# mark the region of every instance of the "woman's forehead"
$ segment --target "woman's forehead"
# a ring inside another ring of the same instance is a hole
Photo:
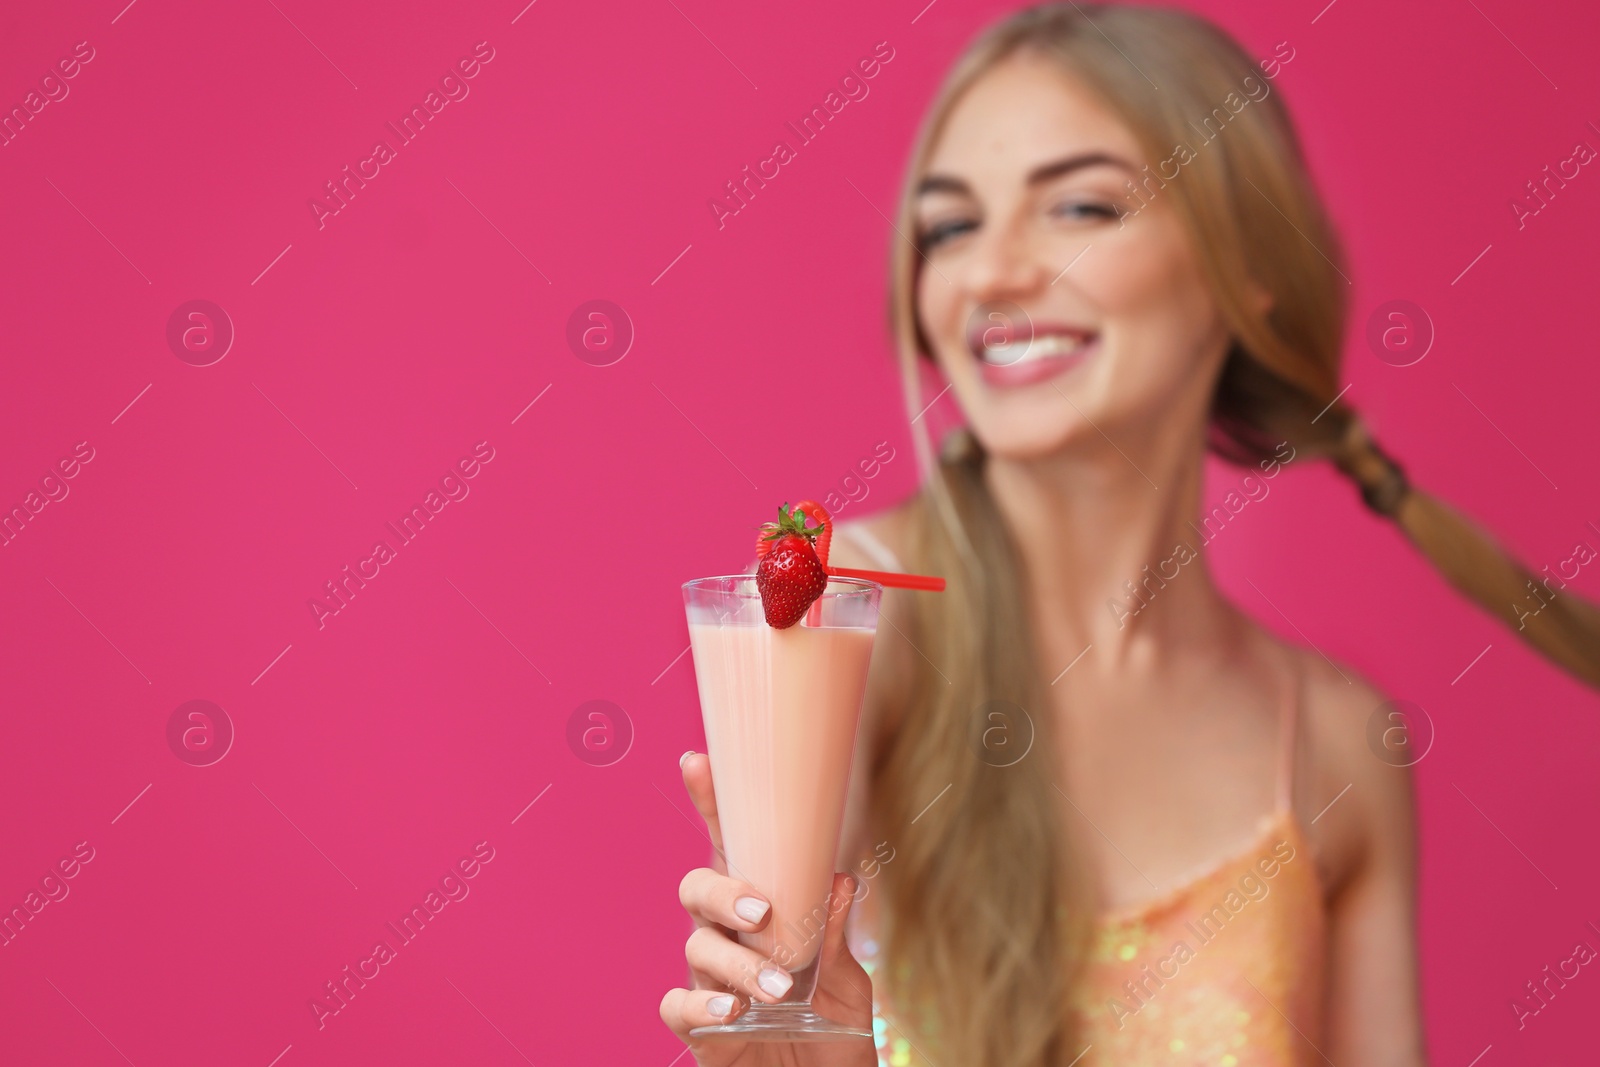
[[[1065,156],[1098,151],[1134,160],[1141,152],[1132,131],[1080,79],[1061,64],[1045,58],[1020,56],[1009,58],[983,74],[958,97],[944,121],[929,158],[928,171],[967,177],[986,170],[1026,172],[1034,167]]]

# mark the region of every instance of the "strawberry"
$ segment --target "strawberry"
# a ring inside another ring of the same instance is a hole
[[[824,563],[812,541],[830,532],[826,523],[826,512],[808,500],[790,509],[786,503],[778,509],[778,522],[764,524],[757,548],[759,560],[756,573],[756,582],[768,624],[779,629],[790,627],[806,615],[807,610],[824,592],[828,578]],[[808,529],[805,525],[808,512],[822,524]]]

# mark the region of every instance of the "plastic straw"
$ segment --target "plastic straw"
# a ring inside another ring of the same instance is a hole
[[[943,577],[838,567],[826,567],[827,572],[833,576],[861,579],[876,582],[887,587],[926,591],[945,591],[946,581]]]

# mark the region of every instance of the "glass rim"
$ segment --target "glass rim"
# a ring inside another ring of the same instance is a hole
[[[746,599],[760,599],[760,594],[755,585],[756,575],[750,573],[710,576],[688,580],[681,585],[682,591],[712,592],[727,596]],[[820,598],[838,598],[858,596],[885,589],[882,584],[871,580],[852,577],[829,575],[827,585]],[[711,583],[748,583],[748,588],[720,588]],[[834,588],[836,583],[844,588]]]

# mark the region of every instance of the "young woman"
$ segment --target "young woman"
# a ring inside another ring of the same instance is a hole
[[[1265,477],[1317,456],[1329,458],[1463,590],[1510,623],[1530,577],[1466,520],[1409,484],[1337,395],[1345,293],[1337,246],[1269,73],[1215,26],[1180,11],[1074,4],[1026,10],[984,33],[955,65],[931,110],[911,161],[894,250],[893,311],[910,413],[923,410],[918,362],[932,360],[966,419],[938,454],[919,436],[926,486],[904,506],[836,532],[832,562],[947,575],[946,594],[888,593],[865,708],[841,865],[891,855],[866,878],[837,876],[835,903],[854,912],[830,922],[816,1009],[835,1020],[875,1023],[876,1045],[691,1043],[702,1065],[933,1063],[963,1067],[1180,1064],[1417,1067],[1426,1061],[1417,994],[1413,805],[1409,775],[1368,751],[1365,725],[1384,699],[1348,668],[1271,636],[1217,591],[1194,537],[1207,447]],[[661,1016],[679,1036],[781,996],[787,976],[729,936],[765,922],[761,894],[716,866],[685,877],[681,899],[698,926],[686,947],[695,989],[668,992]],[[1593,606],[1563,595],[1519,631],[1564,667],[1600,685],[1600,629]],[[709,760],[692,752],[682,759],[685,784],[717,840]],[[1029,325],[1010,345],[1001,320]]]

